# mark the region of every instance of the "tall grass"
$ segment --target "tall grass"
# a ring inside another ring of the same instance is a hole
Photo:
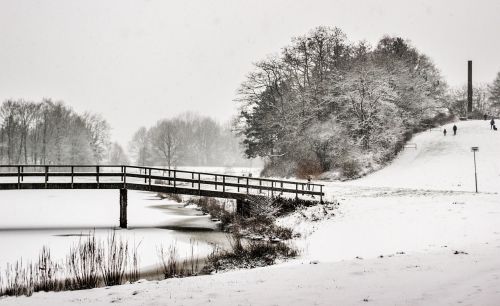
[[[99,285],[100,277],[100,271],[102,260],[104,250],[98,245],[95,235],[93,232],[85,241],[80,240],[78,244],[70,248],[70,253],[67,259],[67,265],[70,278],[67,282],[67,286],[74,290],[95,288]]]
[[[101,257],[101,262],[100,266],[103,278],[104,284],[107,286],[120,285],[123,281],[127,266],[127,263],[129,255],[128,248],[128,244],[124,241],[116,237],[116,233],[113,231],[108,237],[106,246],[101,247],[104,251]]]
[[[51,257],[50,248],[43,246],[38,258],[38,262],[36,266],[36,280],[34,284],[34,292],[43,291],[56,291],[61,284],[61,280],[59,274],[62,269],[62,267],[53,261]]]
[[[35,292],[44,291],[56,291],[89,289],[104,286],[120,285],[126,282],[134,282],[140,279],[141,273],[139,266],[140,261],[138,250],[140,243],[129,247],[128,242],[119,238],[113,230],[104,241],[97,239],[93,231],[85,238],[80,238],[77,244],[71,246],[68,256],[64,262],[58,263],[53,260],[49,248],[44,246],[41,250],[37,262],[25,264],[21,259],[12,265],[8,264],[6,269],[0,275],[0,296],[6,295],[11,296],[31,295]],[[190,249],[181,262],[176,242],[165,248],[159,248],[158,253],[160,260],[161,272],[164,278],[183,277],[197,275],[200,270],[200,260],[197,254],[197,241],[190,239]]]
[[[7,266],[5,270],[0,275],[0,295],[17,296],[23,295],[30,296],[35,292],[44,291],[55,291],[87,289],[103,286],[119,285],[127,281],[137,281],[140,277],[138,244],[129,249],[128,242],[118,238],[114,231],[103,241],[97,239],[94,232],[90,233],[87,238],[79,240],[77,244],[72,246],[65,262],[58,263],[53,260],[49,248],[45,246],[41,249],[38,259],[35,263],[25,263],[21,260]]]
[[[177,247],[175,242],[165,250],[163,246],[158,249],[159,256],[163,274],[165,279],[174,277],[178,275],[178,266]]]
[[[160,261],[161,270],[163,275],[165,279],[169,278],[178,277],[182,277],[193,276],[198,274],[200,270],[200,260],[195,249],[196,249],[197,243],[194,239],[190,239],[190,252],[187,254],[182,262],[180,260],[177,247],[177,241],[165,248],[163,246],[158,249],[158,254]]]
[[[140,245],[140,243],[136,245],[134,242],[134,246],[132,249],[132,264],[129,266],[128,279],[131,282],[135,282],[139,280],[140,278],[140,268],[139,264],[140,264],[138,253],[138,249]]]

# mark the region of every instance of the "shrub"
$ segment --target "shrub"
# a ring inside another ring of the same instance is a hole
[[[298,255],[298,252],[285,243],[281,242],[274,243],[269,241],[243,241],[239,234],[235,234],[228,236],[230,247],[228,250],[222,250],[218,248],[214,248],[213,252],[207,257],[207,263],[203,270],[207,273],[212,272],[218,272],[222,270],[241,268],[251,268],[261,266],[265,266],[274,264],[278,258],[283,258],[294,257]]]
[[[341,165],[341,169],[342,175],[346,178],[352,179],[358,176],[360,171],[361,171],[361,168],[357,160],[352,159],[344,161]]]
[[[158,193],[158,196],[162,199],[168,199],[174,201],[178,203],[180,203],[182,202],[182,198],[179,194],[167,193]]]

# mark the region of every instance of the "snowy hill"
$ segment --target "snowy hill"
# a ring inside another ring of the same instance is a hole
[[[407,148],[402,151],[392,164],[381,170],[368,176],[353,182],[355,185],[415,188],[420,189],[430,189],[474,191],[474,170],[472,146],[478,146],[480,151],[476,154],[479,191],[495,192],[499,190],[500,182],[500,132],[491,130],[489,121],[476,120],[456,122],[458,128],[457,135],[453,135],[452,129],[453,123],[444,126],[448,132],[447,136],[443,136],[442,129],[436,129],[418,134],[409,142],[417,144],[417,149]]]

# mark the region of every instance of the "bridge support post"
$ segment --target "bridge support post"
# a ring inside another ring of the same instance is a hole
[[[244,211],[243,205],[244,207],[244,201],[241,199],[237,199],[236,202],[236,214],[240,216],[244,215],[243,214],[243,209]]]
[[[247,199],[237,199],[236,202],[236,214],[239,216],[246,217],[250,216],[250,208],[249,206],[250,204]]]
[[[127,228],[127,189],[122,188],[121,190],[120,188],[120,220],[119,218],[120,224],[120,228]]]

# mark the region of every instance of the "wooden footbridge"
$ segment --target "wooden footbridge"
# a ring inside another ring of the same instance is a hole
[[[291,196],[297,198],[304,196],[317,197],[321,203],[324,195],[322,185],[305,182],[269,179],[255,177],[186,171],[174,169],[120,165],[0,165],[0,190],[45,189],[118,189],[120,193],[120,228],[127,228],[127,190],[135,190],[189,195],[235,199],[237,203],[237,210],[241,210],[248,195],[285,196]]]

